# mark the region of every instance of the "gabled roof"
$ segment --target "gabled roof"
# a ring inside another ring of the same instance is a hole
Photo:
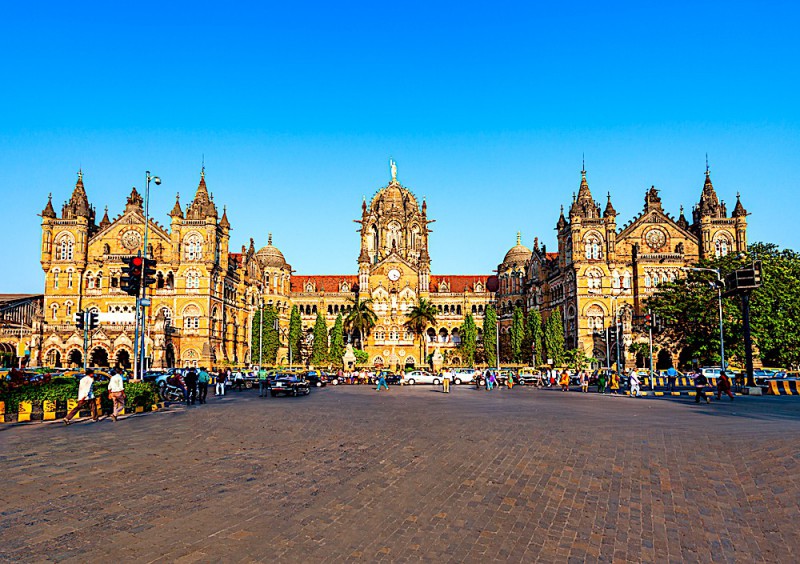
[[[446,282],[449,288],[449,292],[454,293],[474,292],[474,286],[477,282],[481,283],[485,289],[487,279],[489,275],[431,275],[429,287],[432,294],[438,292],[438,286],[442,281]]]
[[[340,293],[340,283],[346,282],[352,290],[353,285],[358,283],[358,275],[296,275],[291,277],[291,292],[296,293],[305,293],[307,284],[310,282],[314,285],[316,292],[335,293]]]
[[[687,238],[697,241],[697,237],[687,229],[685,229],[674,219],[659,208],[650,208],[632,219],[617,235],[617,241],[620,241],[643,223],[650,223],[649,218],[655,216],[661,218],[662,222],[671,224]]]

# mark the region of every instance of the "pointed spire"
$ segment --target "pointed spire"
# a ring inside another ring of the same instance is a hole
[[[607,204],[604,211],[603,216],[605,218],[614,218],[618,215],[612,204],[611,201],[610,191],[607,194]]]
[[[56,214],[52,205],[52,192],[48,196],[48,201],[45,207],[42,212],[42,217],[52,218],[56,218]]]
[[[521,245],[521,232],[519,231],[517,232],[516,241],[516,245]]]
[[[680,214],[678,219],[676,223],[680,227],[685,230],[688,229],[689,225],[687,220],[684,214],[684,208],[682,204],[680,207]]]
[[[740,194],[738,191],[736,196],[737,200],[735,207],[732,213],[732,217],[736,218],[741,217],[746,217],[747,212],[741,203],[740,198]]]
[[[226,210],[226,206],[224,206],[223,209],[223,214],[219,224],[223,229],[228,229],[230,228],[230,224],[228,219],[227,216]]]
[[[270,231],[268,234],[268,246],[271,246],[272,244],[272,234]]]
[[[422,210],[422,214],[425,215],[426,215],[427,209],[427,205],[426,200],[423,196]]]
[[[69,202],[65,207],[65,213],[64,215],[66,219],[73,219],[76,217],[83,217],[90,218],[91,211],[82,178],[83,178],[82,169],[78,170],[78,178],[72,195]]]
[[[694,214],[694,221],[697,222],[700,217],[710,216],[719,218],[724,217],[726,212],[720,203],[710,178],[710,171],[707,160],[706,162],[705,179],[700,201]]]
[[[367,205],[365,196],[362,196],[362,215],[365,215],[367,210]]]
[[[183,214],[180,203],[179,197],[179,193],[176,193],[176,200],[175,204],[173,208],[169,214],[170,217],[183,219]]]
[[[108,214],[108,206],[105,206],[104,213],[104,215],[99,225],[101,229],[106,227],[107,226],[111,224]]]
[[[251,236],[250,240],[250,244],[247,253],[250,257],[251,256],[255,254],[254,240]]]
[[[564,207],[565,206],[561,205],[561,209],[560,216],[557,223],[557,228],[558,230],[562,230],[567,224],[564,214]]]
[[[207,217],[217,217],[217,210],[208,191],[205,179],[204,165],[201,170],[201,176],[194,199],[190,205],[187,214],[187,219],[204,219]]]

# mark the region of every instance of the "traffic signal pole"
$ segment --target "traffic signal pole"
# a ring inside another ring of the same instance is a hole
[[[649,345],[650,367],[650,375],[651,389],[655,390],[655,376],[653,364],[653,322],[652,313],[650,309],[648,309],[648,313]]]

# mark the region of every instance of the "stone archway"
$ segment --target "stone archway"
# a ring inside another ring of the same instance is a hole
[[[664,349],[659,350],[656,362],[656,370],[666,370],[672,366],[672,357],[668,350]]]
[[[109,355],[107,350],[103,347],[98,346],[93,349],[89,357],[89,365],[93,367],[100,367],[104,368],[109,367]]]
[[[115,361],[116,367],[121,368],[127,370],[131,368],[131,358],[130,354],[128,350],[123,348],[123,349],[118,350]]]
[[[71,368],[81,368],[83,365],[83,356],[81,350],[77,349],[74,349],[69,352],[68,357],[67,365]]]
[[[56,368],[62,367],[62,357],[61,352],[57,349],[50,349],[45,355],[45,363],[49,366]]]

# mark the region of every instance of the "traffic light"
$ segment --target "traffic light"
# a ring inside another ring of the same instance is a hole
[[[76,327],[77,329],[82,330],[84,329],[84,322],[85,320],[83,311],[79,311],[74,314],[74,318]]]
[[[143,283],[145,287],[150,286],[156,282],[156,271],[155,267],[156,263],[155,259],[149,258],[144,258],[143,269],[144,267],[144,278]]]
[[[645,318],[645,327],[648,331],[652,329],[653,325],[653,321],[652,323],[653,318],[652,314],[648,313],[644,316]]]
[[[762,282],[762,262],[759,260],[753,262],[754,279],[754,283],[756,287],[760,287]]]
[[[99,313],[96,311],[90,311],[88,318],[88,329],[91,330],[97,329],[99,326]]]
[[[135,256],[128,259],[128,264],[122,267],[123,274],[120,285],[121,289],[129,295],[134,296],[138,296],[140,291],[144,259],[139,256]]]

